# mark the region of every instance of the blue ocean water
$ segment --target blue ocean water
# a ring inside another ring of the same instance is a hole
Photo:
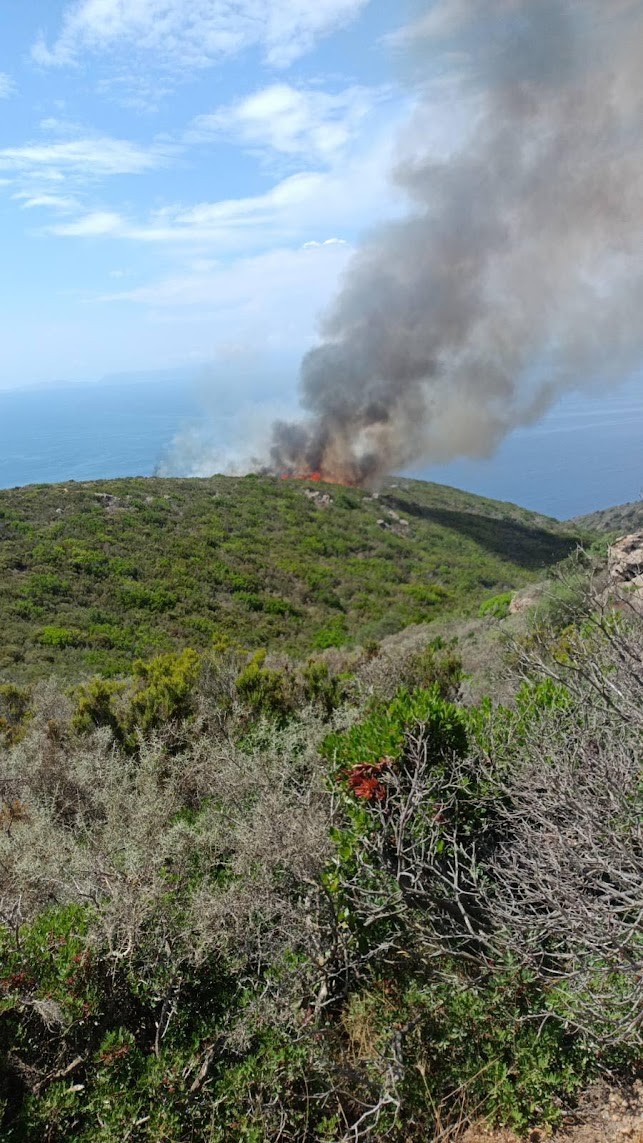
[[[0,391],[0,488],[12,487],[24,484],[90,480],[150,474],[182,424],[197,417],[200,412],[190,387],[170,379],[159,381],[112,381],[95,384],[57,385],[35,389]]]
[[[528,508],[563,519],[639,499],[643,496],[643,377],[639,377],[601,399],[577,394],[567,396],[536,425],[516,431],[507,438],[493,457],[483,461],[459,460],[446,465],[418,470],[415,475],[438,481],[494,498],[512,501]]]
[[[167,454],[177,433],[198,422],[202,415],[198,389],[181,380],[169,378],[159,381],[113,381],[84,385],[60,385],[34,390],[0,391],[0,488],[25,484],[151,474]],[[600,399],[576,395],[567,397],[537,425],[511,434],[492,459],[481,461],[458,461],[444,466],[418,468],[413,474],[525,506],[561,518],[640,498],[643,488],[643,377]],[[221,441],[230,436],[230,410],[220,417]]]

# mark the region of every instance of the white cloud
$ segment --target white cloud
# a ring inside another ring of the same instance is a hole
[[[310,89],[298,89],[284,83],[277,83],[264,88],[230,105],[196,119],[188,136],[188,141],[195,141],[212,136],[228,137],[250,148],[268,149],[284,155],[305,156],[314,160],[329,161],[352,141],[382,92],[355,85],[336,94]]]
[[[114,213],[89,214],[72,222],[50,226],[49,233],[65,237],[106,236],[123,238],[142,243],[199,249],[220,254],[272,248],[283,243],[302,245],[308,241],[321,241],[330,233],[339,244],[342,233],[359,231],[400,208],[400,199],[387,180],[391,157],[391,140],[386,132],[366,153],[352,154],[351,159],[323,172],[300,172],[279,181],[266,193],[255,196],[206,202],[187,207],[174,206],[155,211],[147,219],[137,220]]]
[[[0,99],[9,97],[15,90],[15,86],[11,78],[5,73],[0,72]]]
[[[80,237],[94,237],[117,236],[123,232],[124,223],[120,215],[107,211],[96,211],[88,214],[71,223],[61,224],[51,228],[52,232],[61,236]]]
[[[17,193],[12,197],[21,203],[21,209],[45,208],[67,213],[78,209],[78,200],[70,196],[61,196],[49,194],[32,194],[27,191]]]
[[[30,143],[20,147],[0,148],[0,170],[22,172],[65,171],[94,176],[104,176],[126,174],[136,174],[162,166],[169,156],[169,149],[159,147],[145,148],[128,141],[107,137],[90,137],[50,143]]]
[[[77,0],[67,7],[59,35],[50,48],[41,36],[32,49],[35,60],[42,65],[63,65],[75,62],[85,53],[118,52],[124,49],[152,53],[160,67],[204,67],[251,47],[261,47],[270,66],[286,66],[311,49],[317,40],[353,20],[370,0],[233,0],[111,0]]]
[[[346,240],[334,237],[331,237],[321,242],[313,240],[304,243],[302,249],[312,249],[321,247],[336,246],[347,246],[348,244]]]
[[[320,243],[314,247],[292,249],[279,248],[229,263],[198,261],[184,272],[148,285],[109,296],[103,300],[132,302],[163,307],[206,305],[220,311],[232,311],[242,325],[250,313],[281,313],[281,323],[289,323],[289,309],[282,306],[286,295],[291,299],[300,288],[305,288],[309,305],[311,288],[315,296],[313,312],[317,312],[320,302],[330,296],[330,286],[346,263],[351,253],[349,243]]]

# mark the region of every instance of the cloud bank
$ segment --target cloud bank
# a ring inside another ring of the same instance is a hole
[[[207,67],[249,48],[258,47],[271,67],[285,67],[312,49],[318,39],[331,33],[355,18],[368,5],[368,0],[203,0],[85,0],[67,6],[59,34],[50,45],[42,34],[32,49],[34,60],[44,66],[62,66],[77,63],[84,55],[133,50],[151,55],[160,69]]]

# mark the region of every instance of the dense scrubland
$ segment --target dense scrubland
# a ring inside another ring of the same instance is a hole
[[[255,568],[274,568],[314,532],[362,553],[365,567],[383,558],[367,545],[393,545],[388,567],[402,561],[366,623],[354,600],[360,580],[336,552],[318,556],[322,567],[336,566],[347,633],[342,646],[314,644],[325,604],[301,602],[301,625],[274,627],[263,609],[248,616],[230,591],[230,614],[207,644],[189,647],[178,579],[174,616],[159,611],[162,653],[127,659],[127,668],[90,675],[87,647],[58,645],[51,665],[27,649],[0,689],[0,1107],[2,1139],[121,1141],[422,1141],[456,1136],[470,1122],[486,1121],[524,1132],[533,1124],[555,1128],[594,1081],[626,1082],[640,1075],[643,1001],[642,628],[626,601],[615,610],[605,595],[601,553],[567,555],[530,609],[508,615],[512,587],[530,582],[572,548],[567,532],[514,509],[411,483],[364,502],[365,494],[322,488],[335,504],[321,508],[298,487],[251,480],[197,484],[194,532],[208,528],[206,499],[228,496],[230,528],[261,502],[282,504],[300,520],[287,542],[279,528],[257,549],[244,537]],[[17,519],[43,536],[62,490],[27,490]],[[68,607],[83,615],[96,588],[66,567],[71,593],[45,613],[49,626],[65,627]],[[450,604],[432,613],[405,612],[405,584],[439,586],[442,565]],[[189,540],[189,483],[152,482],[184,507],[166,532],[171,551]],[[405,636],[377,638],[367,630],[388,612],[427,621]],[[92,502],[96,490],[82,488],[88,513],[117,545],[129,529]],[[139,566],[147,577],[153,545],[141,536]],[[37,572],[5,563],[21,585]],[[209,525],[221,528],[222,506],[215,500]],[[485,679],[486,697],[473,685],[472,666]],[[59,539],[61,546],[82,528],[78,519]],[[9,561],[22,540],[11,531]]]
[[[181,480],[141,479],[24,488],[0,492],[0,620],[2,627],[0,674],[28,680],[46,672],[73,677],[89,674],[120,675],[136,660],[187,646],[202,650],[227,639],[257,649],[268,646],[299,653],[375,639],[447,612],[476,611],[482,600],[529,582],[572,550],[582,532],[517,508],[435,485],[411,481],[396,482],[376,499],[359,490],[254,477]]]

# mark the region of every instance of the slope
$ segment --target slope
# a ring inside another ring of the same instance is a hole
[[[588,530],[622,535],[636,531],[643,528],[643,499],[636,501],[591,513],[568,522],[569,526]]]
[[[202,648],[231,640],[247,646],[276,645],[296,654],[355,641],[363,643],[447,613],[474,614],[485,598],[523,585],[566,556],[577,542],[578,530],[508,504],[491,501],[442,486],[407,480],[392,481],[378,496],[354,489],[254,476],[197,480],[143,478],[76,484],[26,487],[0,492],[0,619],[3,635],[0,651],[0,679],[22,680],[53,672],[70,677],[99,672],[110,676],[126,671],[133,659],[184,646]]]

